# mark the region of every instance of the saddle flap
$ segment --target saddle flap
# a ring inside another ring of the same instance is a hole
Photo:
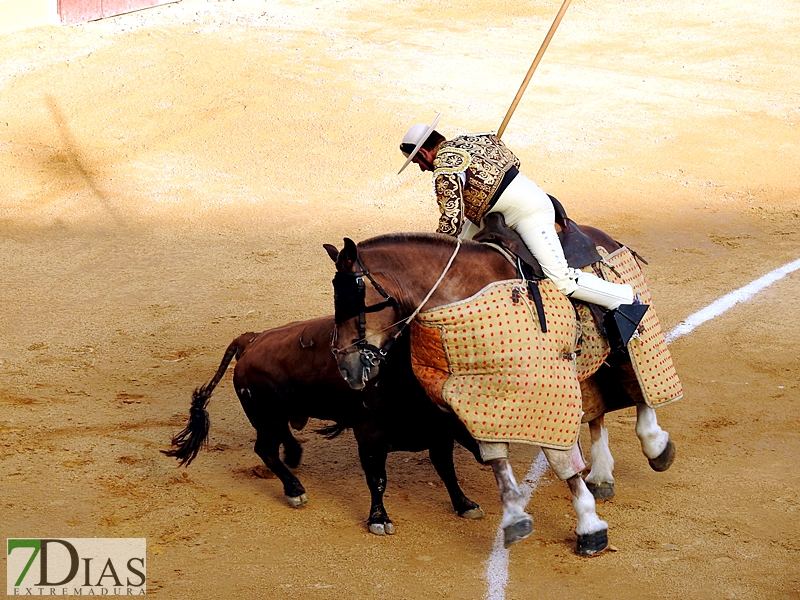
[[[534,277],[538,279],[543,279],[545,275],[538,261],[532,254],[519,235],[505,224],[504,216],[500,213],[489,213],[484,217],[482,230],[472,238],[475,242],[492,243],[500,246],[518,257],[524,263],[531,267]]]

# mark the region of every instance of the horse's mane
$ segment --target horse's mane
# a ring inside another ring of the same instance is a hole
[[[418,232],[405,232],[399,233],[385,234],[373,237],[358,243],[359,249],[368,249],[376,246],[397,245],[406,245],[410,243],[422,243],[429,244],[433,246],[444,246],[452,248],[457,241],[454,237],[436,233]],[[462,240],[462,244],[469,245],[477,243],[470,240]]]

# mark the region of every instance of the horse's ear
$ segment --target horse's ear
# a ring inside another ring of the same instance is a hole
[[[323,244],[324,249],[325,249],[332,260],[336,264],[338,256],[339,252],[338,249],[334,246],[330,244]]]
[[[338,253],[337,262],[337,271],[347,272],[351,271],[353,264],[358,260],[358,251],[355,243],[349,238],[344,238],[344,248]]]

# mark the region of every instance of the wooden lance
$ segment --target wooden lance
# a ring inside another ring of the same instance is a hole
[[[497,137],[500,138],[504,132],[529,82],[549,44],[569,5],[572,0],[564,0],[562,5],[542,44],[517,93],[497,133]]]

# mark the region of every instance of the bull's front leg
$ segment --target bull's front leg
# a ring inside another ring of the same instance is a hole
[[[383,497],[387,486],[386,463],[389,448],[384,444],[379,442],[363,442],[359,441],[359,457],[365,474],[371,497],[371,503],[370,512],[367,524],[370,532],[377,535],[394,534],[394,526],[387,513],[383,503]]]
[[[484,517],[484,512],[479,505],[468,498],[460,488],[454,466],[453,455],[454,442],[453,438],[442,435],[441,438],[432,442],[429,451],[431,461],[437,473],[445,485],[454,508],[460,517],[470,519],[478,519]]]

